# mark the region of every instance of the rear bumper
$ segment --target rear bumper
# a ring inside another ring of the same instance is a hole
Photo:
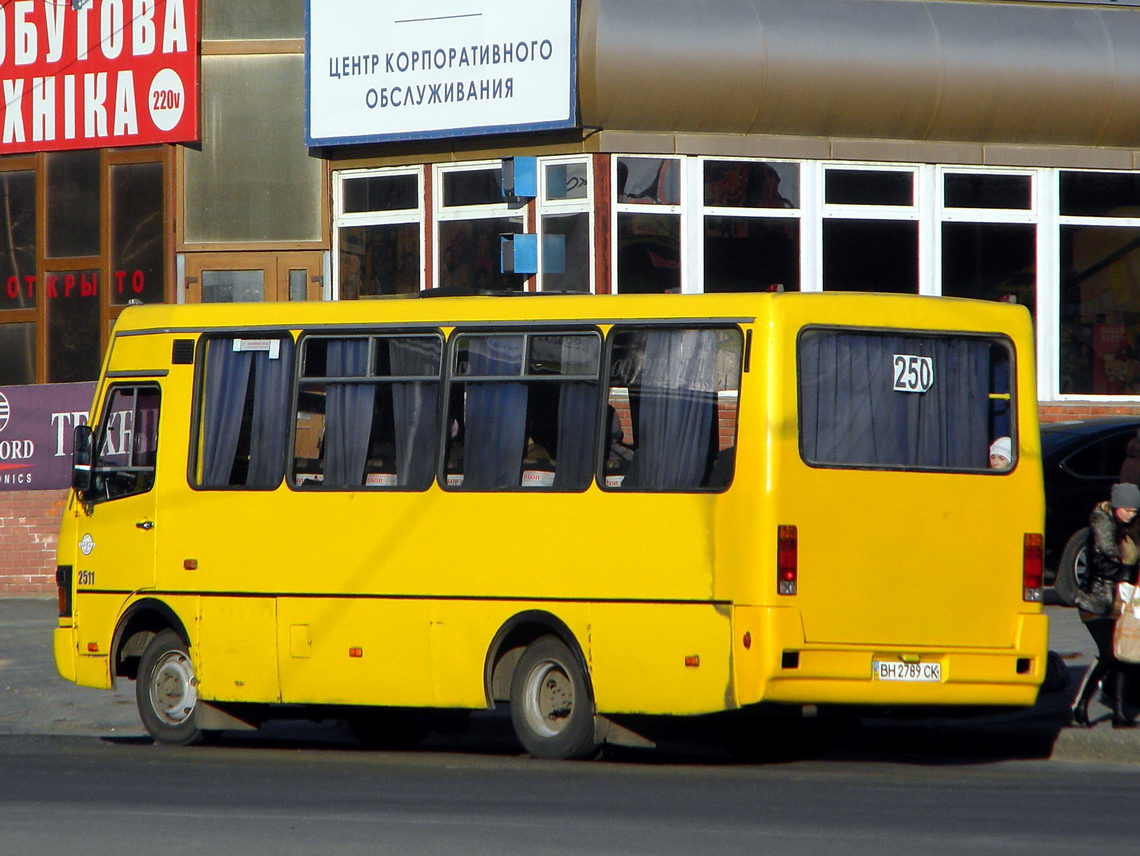
[[[1033,706],[1045,675],[1048,653],[1048,620],[1046,615],[1019,615],[1013,645],[1007,648],[950,648],[812,644],[787,645],[780,651],[757,652],[764,662],[757,668],[737,670],[737,702],[742,705],[764,702],[800,704],[832,704],[892,707],[902,706],[951,707]],[[873,662],[940,663],[941,681],[905,681],[877,679]],[[769,638],[796,639],[792,629],[800,627],[797,610],[761,610],[792,614],[779,616],[753,616],[782,625],[782,632]],[[750,652],[742,652],[745,663]]]

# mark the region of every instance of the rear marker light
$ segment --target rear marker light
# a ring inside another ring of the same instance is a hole
[[[793,525],[778,525],[777,552],[777,590],[779,595],[793,595],[797,594],[798,570],[798,540],[797,527]]]
[[[1043,535],[1039,533],[1025,533],[1023,543],[1023,600],[1027,602],[1041,602],[1043,598]]]
[[[745,632],[742,640],[743,646],[746,650],[750,650],[752,642],[752,637],[750,632]]]

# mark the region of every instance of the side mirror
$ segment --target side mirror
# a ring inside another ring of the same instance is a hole
[[[85,493],[91,490],[93,478],[93,429],[87,425],[79,425],[74,427],[73,436],[73,462],[71,484],[73,489],[79,493]]]

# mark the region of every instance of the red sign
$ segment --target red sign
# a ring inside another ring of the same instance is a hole
[[[76,12],[70,0],[16,0],[0,4],[0,86],[3,98],[3,118],[0,133],[0,154],[183,142],[198,139],[198,0],[90,0]]]

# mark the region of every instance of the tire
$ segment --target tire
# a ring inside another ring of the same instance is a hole
[[[1087,557],[1086,552],[1089,530],[1085,527],[1074,533],[1067,542],[1061,554],[1054,583],[1054,589],[1061,602],[1068,606],[1075,606],[1076,591],[1083,583],[1087,569]]]
[[[594,705],[589,681],[578,659],[558,637],[549,635],[538,638],[525,649],[513,673],[510,696],[510,712],[515,733],[525,750],[536,758],[557,759],[586,758],[596,756],[599,746],[594,734]]]
[[[168,629],[160,632],[151,639],[140,658],[136,687],[136,700],[142,724],[156,742],[174,745],[192,745],[204,742],[207,736],[197,725],[197,680],[193,664],[188,652],[189,647],[176,632]]]

